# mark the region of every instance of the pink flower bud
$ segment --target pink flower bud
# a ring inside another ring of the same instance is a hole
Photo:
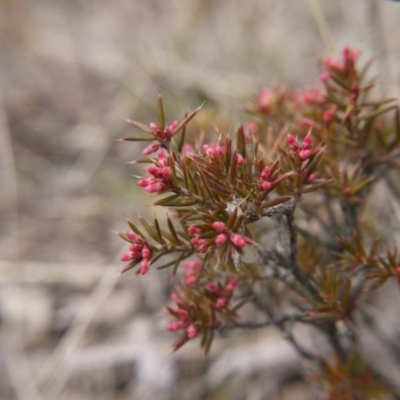
[[[243,236],[242,236],[238,234],[232,234],[230,237],[231,242],[236,246],[239,247],[243,247],[246,245],[246,241]]]
[[[151,253],[149,249],[147,247],[143,247],[142,252],[141,250],[141,254],[144,259],[148,259],[149,258]]]
[[[191,275],[185,278],[185,284],[189,286],[192,285],[197,282],[198,278],[194,275]]]
[[[161,172],[162,176],[163,179],[167,181],[169,181],[169,180],[171,176],[171,171],[170,167],[163,167]]]
[[[270,169],[267,165],[263,170],[261,174],[261,178],[264,180],[268,180],[268,179],[270,175]]]
[[[141,264],[140,270],[140,274],[144,275],[145,274],[146,274],[149,268],[149,264],[147,260],[143,260]]]
[[[197,227],[193,226],[190,226],[188,229],[188,231],[189,233],[194,235],[195,234],[201,234],[202,232],[202,230]]]
[[[226,304],[226,298],[219,298],[216,302],[215,306],[219,309],[223,308]]]
[[[186,319],[188,316],[188,314],[186,310],[179,308],[177,311],[178,314],[181,319]]]
[[[158,143],[153,143],[148,146],[142,151],[142,155],[146,156],[158,150],[160,146],[160,144]]]
[[[296,151],[298,150],[298,144],[297,140],[293,135],[289,134],[288,133],[287,140],[288,144],[291,150]]]
[[[172,301],[174,301],[176,303],[180,302],[180,298],[178,294],[174,292],[170,295]]]
[[[241,154],[237,154],[236,159],[237,164],[241,165],[244,164],[244,159],[242,155]]]
[[[210,292],[215,293],[217,293],[219,290],[218,286],[213,282],[211,281],[207,283],[207,288]]]
[[[394,270],[396,275],[399,277],[400,277],[400,266],[397,266]]]
[[[128,253],[124,253],[120,258],[120,260],[124,262],[131,261],[133,259],[132,254],[131,252],[126,252]]]
[[[319,81],[324,82],[328,81],[330,79],[330,75],[328,71],[324,71],[318,75],[320,76],[318,77]]]
[[[271,90],[268,88],[266,88],[262,90],[259,96],[258,103],[260,108],[266,110],[270,107],[271,99]]]
[[[215,239],[215,243],[217,246],[221,246],[223,244],[228,240],[228,237],[224,234],[219,234]]]
[[[166,161],[166,156],[164,152],[161,149],[157,154],[159,162],[163,163],[164,161],[165,159]]]
[[[147,171],[152,175],[156,177],[158,177],[160,175],[161,171],[162,170],[154,165],[151,165],[147,167]]]
[[[126,235],[130,240],[137,242],[135,241],[141,240],[141,237],[133,232],[132,231],[128,231],[127,230]]]
[[[197,331],[196,327],[192,324],[192,326],[191,324],[187,330],[187,334],[190,339],[194,338],[196,336],[197,332]]]
[[[231,279],[228,283],[226,287],[226,289],[229,293],[233,292],[233,291],[236,287],[238,283],[238,279],[236,278],[232,278],[234,279]]]
[[[172,132],[174,132],[175,129],[179,126],[179,122],[176,120],[175,120],[169,125],[168,129]]]
[[[225,224],[223,222],[219,221],[214,221],[212,225],[213,227],[216,231],[221,233],[227,229]]]
[[[162,182],[158,182],[148,185],[145,189],[146,191],[150,193],[161,192],[167,188],[167,186]]]
[[[311,151],[309,150],[301,150],[299,153],[300,158],[303,160],[305,160],[309,158],[311,154]]]
[[[167,326],[167,330],[170,331],[176,331],[182,329],[183,329],[184,325],[185,324],[181,321],[176,321],[169,323]]]
[[[137,182],[139,183],[137,183],[139,187],[148,187],[146,186],[150,185],[151,181],[149,178],[142,178]]]
[[[158,126],[154,123],[152,121],[149,125],[150,129],[154,132],[158,130]]]
[[[302,146],[302,150],[310,150],[312,146],[312,138],[310,134],[307,134],[303,141]]]
[[[265,181],[261,183],[261,187],[265,190],[269,190],[271,188],[272,184],[272,183],[268,181]]]

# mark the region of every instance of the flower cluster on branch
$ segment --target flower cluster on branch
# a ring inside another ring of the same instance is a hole
[[[359,348],[357,340],[346,340],[336,326],[339,321],[350,330],[357,330],[352,318],[362,309],[362,299],[391,280],[400,285],[400,261],[396,250],[363,229],[363,205],[371,195],[373,185],[380,180],[394,190],[387,178],[389,170],[399,169],[400,128],[399,107],[393,99],[375,99],[372,91],[376,83],[367,80],[367,68],[358,68],[359,51],[345,47],[340,60],[330,56],[322,59],[319,80],[322,88],[300,89],[264,88],[254,103],[246,107],[250,120],[245,127],[239,127],[235,133],[217,132],[213,141],[204,144],[199,134],[195,139],[187,133],[187,126],[202,107],[186,114],[181,122],[166,124],[161,94],[158,99],[158,123],[143,124],[136,121],[128,121],[145,134],[122,139],[126,141],[151,142],[144,150],[142,163],[148,163],[147,176],[139,177],[138,186],[159,197],[154,203],[169,210],[166,221],[140,219],[141,225],[128,221],[131,230],[120,236],[128,242],[128,250],[120,259],[127,264],[123,271],[135,269],[135,274],[146,274],[151,266],[172,269],[172,274],[182,278],[171,296],[173,304],[165,307],[171,320],[166,329],[181,333],[174,345],[175,350],[191,340],[201,336],[201,347],[208,353],[215,333],[220,329],[277,325],[302,356],[315,361],[331,399],[369,399],[378,394],[394,390],[388,382],[378,379]],[[327,340],[335,357],[328,361],[329,351],[322,355],[306,349],[295,338],[292,331],[299,322],[314,325]],[[279,282],[286,288],[284,293],[296,307],[296,318],[288,317],[294,313],[279,305],[275,308],[263,301],[260,293],[271,291]],[[245,304],[252,304],[268,321],[240,322],[240,308]],[[274,221],[272,232],[264,232],[263,224],[251,225],[267,217]],[[266,233],[275,238],[266,250],[261,247],[260,240]],[[359,384],[368,375],[368,385]],[[346,389],[341,395],[338,385]]]

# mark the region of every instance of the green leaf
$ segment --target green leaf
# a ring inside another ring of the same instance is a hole
[[[267,208],[275,206],[286,202],[292,199],[294,197],[287,195],[283,196],[281,196],[271,199],[265,201],[261,204],[261,208]]]
[[[137,226],[132,223],[134,222],[131,222],[128,218],[127,222],[131,230],[138,235],[142,237],[144,237],[144,236],[140,230],[136,227]]]
[[[165,120],[164,109],[163,105],[162,96],[160,92],[158,95],[157,120],[158,122],[158,127],[164,130],[165,126]]]
[[[154,138],[152,137],[147,138],[141,137],[125,137],[119,140],[124,141],[140,141],[145,142],[154,141]]]
[[[174,131],[175,132],[177,132],[183,127],[200,111],[204,104],[204,102],[196,109],[183,120]]]
[[[174,239],[175,243],[179,244],[178,245],[182,243],[179,238],[173,225],[171,220],[170,219],[168,215],[167,218],[167,222],[169,230]]]
[[[126,121],[133,125],[141,130],[150,134],[152,133],[152,131],[150,127],[144,124],[137,121],[126,119]]]
[[[139,217],[141,223],[151,238],[158,243],[162,244],[162,240],[159,239],[157,232],[153,228],[143,217]]]

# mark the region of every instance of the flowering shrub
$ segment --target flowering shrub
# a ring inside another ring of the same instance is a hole
[[[323,89],[288,90],[275,87],[263,89],[255,103],[245,108],[251,119],[246,128],[240,127],[234,136],[220,131],[212,143],[203,143],[200,135],[193,140],[186,133],[188,124],[201,109],[187,114],[181,122],[166,124],[161,94],[158,99],[158,121],[147,125],[134,121],[128,121],[145,134],[122,139],[126,141],[146,141],[151,143],[143,150],[143,162],[148,163],[147,175],[139,179],[138,185],[150,193],[161,195],[154,203],[169,210],[165,223],[140,219],[142,227],[128,221],[131,230],[120,236],[129,243],[128,250],[121,258],[126,265],[123,271],[134,269],[134,274],[146,274],[150,269],[171,267],[172,274],[183,277],[171,296],[172,304],[165,307],[170,319],[167,330],[181,333],[174,345],[174,350],[198,337],[205,352],[209,351],[215,332],[222,329],[257,328],[277,325],[302,356],[314,362],[317,380],[323,383],[330,399],[364,399],[389,398],[395,389],[364,358],[357,339],[356,315],[362,311],[364,299],[391,279],[400,285],[400,261],[395,247],[377,239],[365,225],[363,206],[371,196],[373,186],[380,180],[394,190],[387,177],[390,169],[399,169],[400,124],[398,105],[391,99],[375,100],[372,95],[375,84],[367,80],[366,67],[360,70],[357,66],[359,52],[345,47],[341,59],[326,57],[320,61],[322,71],[318,77]],[[292,334],[296,324],[310,324],[326,337],[330,347],[322,354],[304,347]],[[292,302],[267,302],[264,295],[279,283],[285,287],[284,295]],[[242,321],[241,307],[252,305],[259,311],[255,321]],[[273,219],[274,226],[265,229],[264,218]],[[266,233],[270,239],[267,246],[260,246]]]

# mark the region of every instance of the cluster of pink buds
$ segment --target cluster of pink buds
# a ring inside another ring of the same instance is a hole
[[[287,141],[289,146],[292,151],[298,154],[301,160],[306,160],[311,156],[312,152],[311,153],[312,143],[312,139],[310,134],[307,134],[303,141],[301,145],[299,143],[297,139],[293,135],[289,134],[287,138]]]
[[[160,150],[157,155],[158,155],[158,161],[155,161],[155,165],[152,165],[147,168],[147,171],[153,176],[145,178],[141,178],[138,182],[138,186],[144,187],[147,192],[152,193],[156,193],[160,194],[164,192],[171,187],[171,169],[169,165],[168,160],[166,156],[162,150]]]
[[[185,279],[185,284],[187,285],[191,285],[198,281],[200,270],[201,272],[202,266],[201,261],[198,259],[194,259],[192,260],[187,260],[183,262],[184,271]]]
[[[238,283],[237,278],[233,278],[228,281],[225,287],[220,287],[212,281],[209,281],[206,286],[208,291],[212,293],[216,297],[215,302],[215,307],[218,309],[222,309],[228,304],[231,297]]]
[[[151,144],[145,148],[142,152],[143,155],[147,155],[151,154],[160,149],[163,141],[170,141],[171,137],[176,133],[179,126],[179,122],[175,119],[169,126],[163,128],[152,122],[149,125],[151,132],[155,139],[157,139],[157,142]]]
[[[322,72],[319,76],[319,80],[323,82],[328,81],[330,78],[331,74],[336,72],[343,73],[348,71],[352,69],[356,60],[357,60],[360,54],[360,50],[353,50],[348,47],[345,47],[342,52],[343,60],[339,61],[332,56],[328,56],[322,59],[322,63],[326,70]]]
[[[212,159],[216,157],[217,156],[221,157],[224,155],[225,149],[221,144],[219,144],[212,146],[205,144],[203,146],[203,150],[210,159]],[[240,165],[244,163],[244,159],[242,155],[237,153],[236,158],[236,163]]]
[[[309,105],[318,105],[324,103],[326,100],[325,94],[320,90],[316,88],[310,88],[305,90],[299,91],[292,91],[292,100],[296,103],[303,103]]]
[[[272,184],[272,182],[270,181],[271,171],[271,170],[267,165],[263,170],[260,177],[260,181],[259,183],[260,187],[264,190],[268,190],[271,188]]]
[[[145,274],[148,270],[150,264],[151,258],[151,252],[145,240],[140,236],[131,231],[126,232],[126,237],[131,241],[131,245],[129,247],[129,251],[125,253],[120,257],[121,261],[126,262],[134,260],[137,263],[141,261],[140,273]]]
[[[167,330],[170,331],[186,330],[186,334],[188,339],[192,339],[197,335],[198,331],[195,325],[191,320],[189,314],[183,307],[183,301],[177,293],[171,293],[171,299],[178,305],[174,308],[170,308],[169,310],[178,320],[172,322],[167,325]]]
[[[212,224],[213,229],[219,234],[215,237],[215,243],[218,247],[222,245],[229,240],[234,246],[239,247],[244,247],[247,243],[246,238],[242,236],[239,234],[231,232],[228,228],[223,222],[217,221]]]
[[[206,232],[202,229],[196,226],[189,227],[188,232],[196,236],[190,240],[193,245],[199,246],[198,251],[201,253],[206,253],[208,246],[214,245],[217,246],[221,246],[227,242],[231,243],[233,246],[241,248],[252,241],[237,233],[232,232],[222,221],[216,221],[211,224],[212,229],[218,234],[216,236],[210,239],[203,238],[202,235]]]

